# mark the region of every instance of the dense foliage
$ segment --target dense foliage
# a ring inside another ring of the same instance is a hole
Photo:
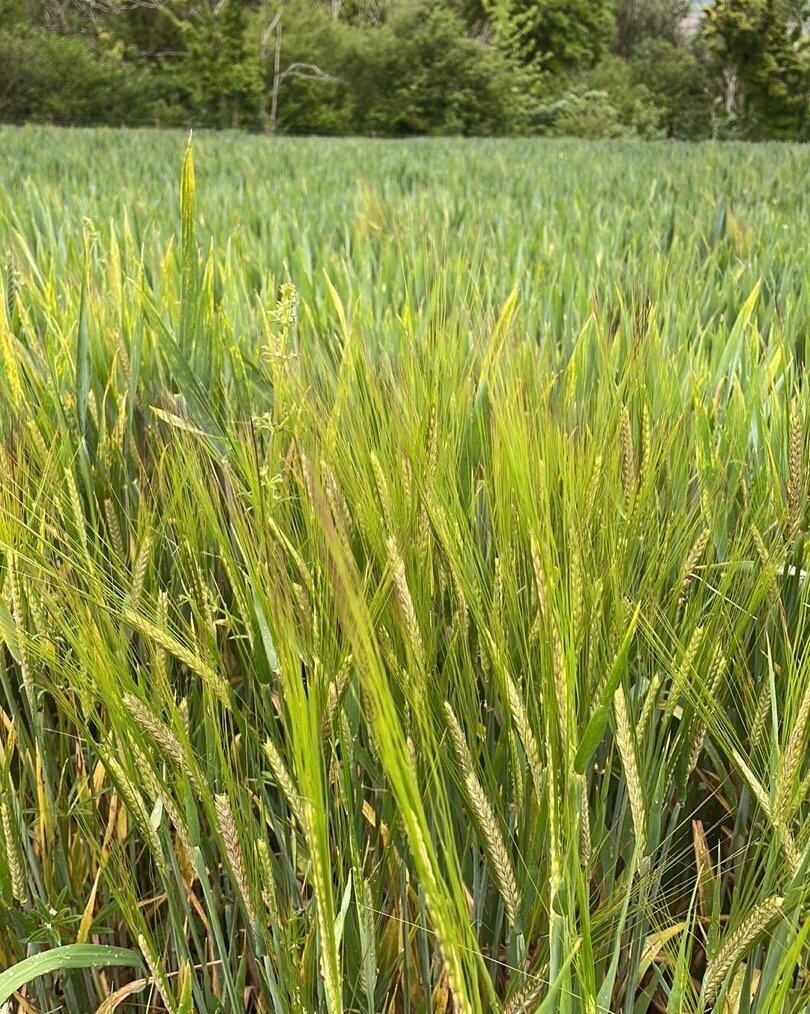
[[[810,1002],[810,692],[806,363],[810,304],[810,250],[795,225],[809,216],[808,153],[798,146],[589,144],[573,141],[343,142],[201,135],[185,158],[179,133],[2,129],[0,137],[0,747],[0,970],[0,1001],[22,989],[21,1011],[276,1012],[708,1011],[800,1014]]]
[[[210,126],[293,133],[376,135],[380,136],[558,134],[689,138],[807,139],[810,135],[810,49],[806,0],[712,0],[706,7],[681,0],[29,0],[0,0],[0,120],[75,124]]]

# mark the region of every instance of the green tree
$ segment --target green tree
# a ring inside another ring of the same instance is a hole
[[[807,131],[810,97],[810,56],[807,39],[802,27],[803,15],[797,18],[795,3],[792,8],[783,0],[716,0],[706,13],[704,32],[721,90],[724,116],[723,122],[729,130],[751,138],[785,138],[803,136]]]
[[[263,10],[260,49],[266,95],[263,128],[273,133],[278,125],[286,131],[326,134],[351,134],[358,130],[352,115],[352,89],[346,85],[347,76],[357,64],[357,51],[368,32],[362,25],[350,25],[335,14],[332,6],[310,0],[282,0],[277,4],[268,3]]]
[[[702,61],[689,49],[674,45],[664,39],[648,39],[636,48],[628,63],[630,78],[635,84],[644,86],[659,112],[659,125],[667,137],[685,139],[697,139],[706,137],[711,133],[712,105],[711,82]]]
[[[580,87],[566,93],[551,103],[540,105],[535,112],[534,123],[539,132],[545,135],[557,137],[577,137],[592,140],[598,140],[624,137],[634,133],[621,119],[619,112],[611,102],[607,92]]]
[[[105,123],[117,124],[147,122],[164,119],[166,110],[158,96],[159,88],[156,81],[144,70],[113,56],[95,52],[85,40],[33,28],[24,28],[13,31],[0,30],[0,120],[16,122],[32,121],[70,124]]]
[[[618,121],[627,131],[646,138],[660,137],[662,133],[661,125],[662,113],[647,85],[633,76],[631,65],[613,54],[605,58],[586,78],[590,92],[606,94],[611,107],[615,110]]]
[[[246,0],[208,0],[201,7],[198,15],[185,22],[189,59],[188,69],[196,78],[201,106],[207,122],[219,127],[238,126],[244,121],[250,126],[257,126],[262,94],[261,70],[257,53],[249,49],[247,37],[248,9]]]
[[[553,77],[592,67],[607,50],[615,37],[616,27],[614,0],[490,0],[489,15],[497,40],[506,52],[539,72]]]
[[[407,0],[396,8],[390,21],[396,55],[392,68],[390,91],[386,104],[392,118],[392,133],[497,134],[509,133],[520,118],[521,98],[509,65],[501,53],[481,40],[467,37],[462,20],[447,7],[424,0]]]
[[[616,37],[616,53],[627,58],[639,44],[651,39],[660,39],[674,44],[681,36],[681,24],[689,12],[690,4],[689,0],[619,0],[616,17],[617,30]]]
[[[321,73],[318,77],[292,75],[284,81],[278,116],[279,127],[289,132],[352,133],[400,136],[419,134],[506,134],[520,128],[524,100],[519,88],[520,77],[498,49],[466,34],[464,21],[448,7],[425,0],[399,0],[381,25],[350,25],[333,17],[328,6],[308,0],[291,0],[284,12],[283,66],[316,65]]]

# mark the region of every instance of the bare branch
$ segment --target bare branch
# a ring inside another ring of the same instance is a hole
[[[341,83],[343,79],[333,75],[325,71],[317,65],[299,62],[295,62],[279,73],[279,80],[282,81],[289,76],[318,80],[335,83]]]

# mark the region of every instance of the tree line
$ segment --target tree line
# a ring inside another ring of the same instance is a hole
[[[570,135],[588,137],[807,139],[810,135],[810,4],[803,0],[714,0],[706,6],[694,0],[0,0],[0,119],[13,122],[141,124],[235,128],[269,132],[395,136],[424,135]]]

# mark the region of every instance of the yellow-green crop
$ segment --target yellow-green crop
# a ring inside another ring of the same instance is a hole
[[[801,1012],[810,1004],[810,585],[807,580],[807,350],[810,298],[808,150],[789,146],[275,140],[204,133],[190,147],[175,133],[0,129],[0,970],[26,1011],[329,1012]]]

